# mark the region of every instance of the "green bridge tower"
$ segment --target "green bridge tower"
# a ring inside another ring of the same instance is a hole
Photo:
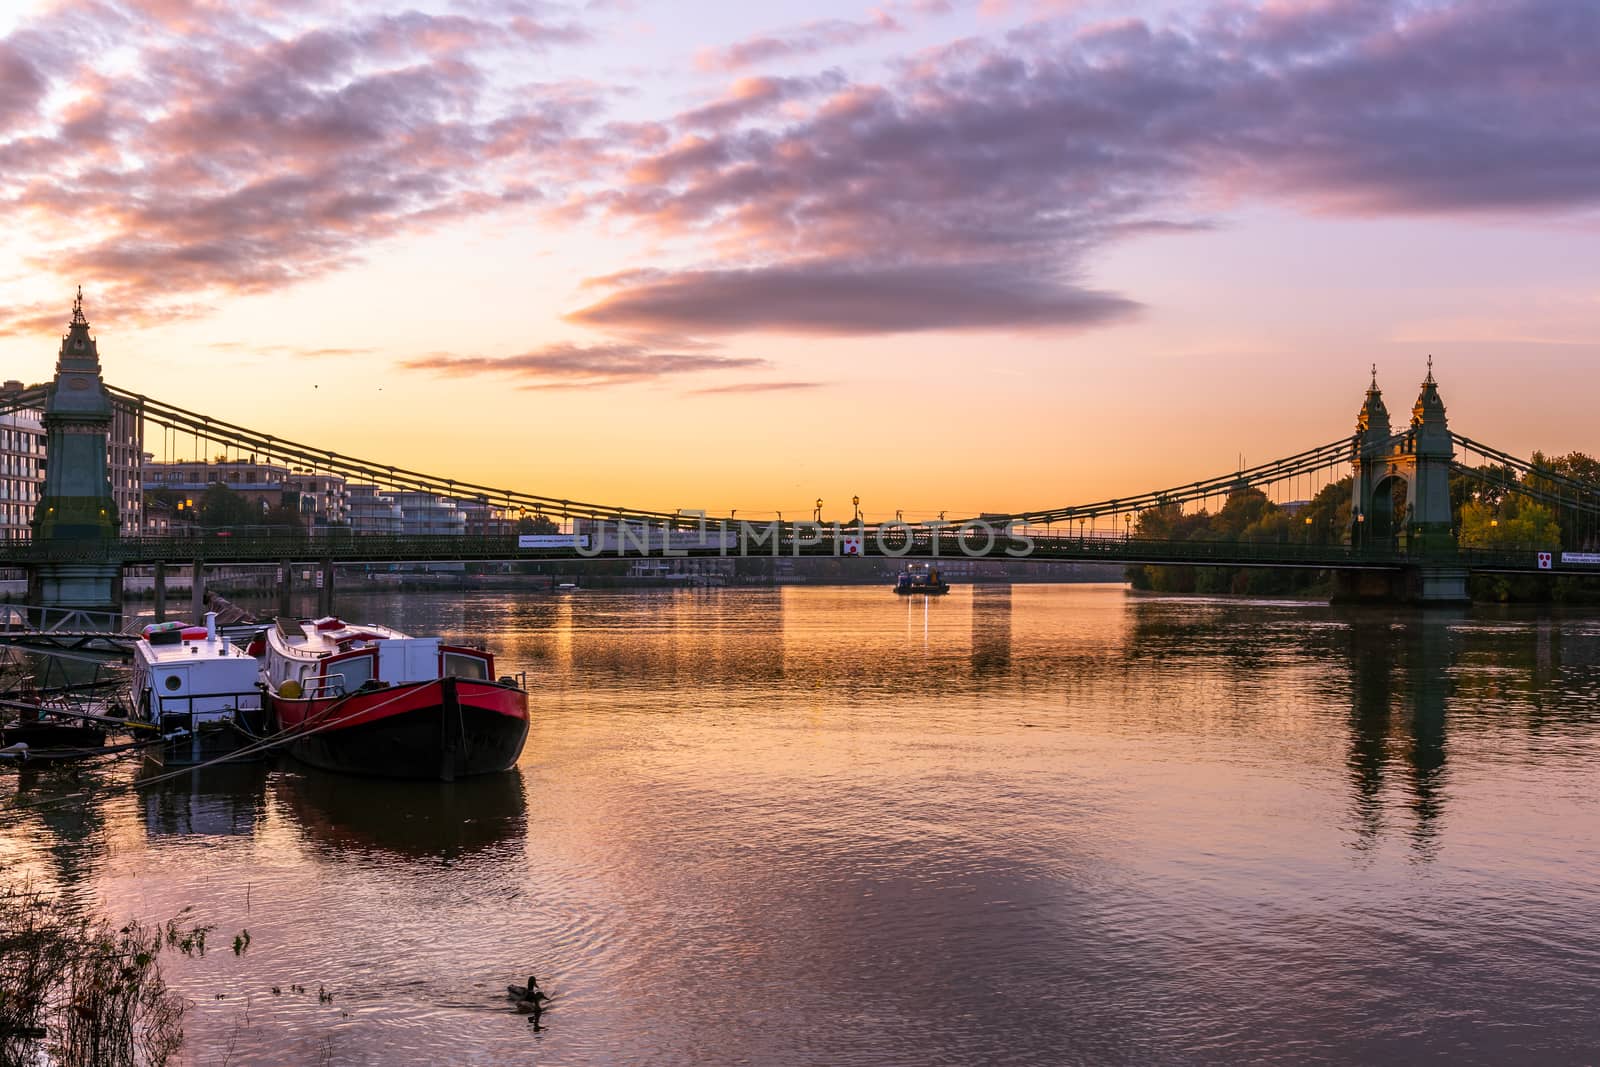
[[[1373,378],[1357,420],[1351,458],[1353,467],[1350,542],[1357,548],[1383,552],[1403,547],[1411,561],[1397,583],[1379,576],[1346,573],[1339,576],[1337,599],[1384,599],[1446,604],[1467,602],[1466,569],[1459,564],[1448,480],[1455,451],[1445,409],[1434,377],[1431,357],[1407,429],[1394,433],[1373,369]]]
[[[62,341],[54,379],[48,389],[43,419],[46,436],[45,480],[32,522],[33,542],[71,547],[74,561],[36,563],[30,579],[30,604],[101,611],[120,611],[122,598],[121,566],[109,552],[119,535],[119,521],[108,469],[108,437],[113,418],[112,404],[105,390],[96,343],[83,312],[81,286],[73,306],[69,329]]]

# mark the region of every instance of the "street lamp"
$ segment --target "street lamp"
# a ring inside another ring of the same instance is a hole
[[[820,497],[815,500],[815,519],[819,524],[821,521],[821,512],[823,505],[823,501]]]
[[[855,510],[854,519],[855,522],[859,523],[861,518],[859,508],[860,500],[858,495],[852,496],[852,505]]]

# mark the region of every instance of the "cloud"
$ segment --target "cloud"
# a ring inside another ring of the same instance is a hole
[[[784,103],[805,98],[820,92],[842,88],[844,84],[843,76],[835,72],[814,77],[784,77],[756,76],[737,79],[723,97],[711,103],[680,114],[675,120],[678,125],[689,128],[706,127],[722,127],[769,113]]]
[[[1116,296],[1037,278],[1002,264],[919,265],[863,267],[829,260],[741,270],[706,270],[663,273],[621,288],[617,293],[568,315],[569,322],[609,329],[695,330],[714,333],[771,330],[808,334],[894,333],[934,330],[1061,328],[1095,325],[1133,314],[1138,305]]]
[[[818,333],[895,332],[910,329],[1068,328],[1118,321],[1136,306],[1130,298],[1079,287],[1102,247],[1135,234],[1201,229],[1234,204],[1269,199],[1324,213],[1358,215],[1570,213],[1600,203],[1600,7],[1580,0],[1501,0],[1423,5],[1375,0],[1319,0],[1307,4],[1216,4],[1174,21],[1042,21],[999,41],[968,39],[916,53],[882,84],[851,83],[828,89],[802,114],[773,114],[778,87],[755,84],[747,92],[760,107],[689,111],[675,122],[683,135],[619,160],[620,181],[582,197],[583,210],[701,253],[686,268],[611,279],[609,295],[572,313],[575,323],[713,333],[765,329]]]
[[[808,57],[836,47],[855,45],[873,37],[904,30],[892,15],[880,10],[872,12],[868,19],[858,21],[841,19],[818,20],[775,33],[750,37],[723,48],[702,50],[696,57],[696,65],[703,70],[737,70],[780,60]]]
[[[572,140],[600,104],[571,85],[499,86],[489,74],[503,56],[582,42],[589,32],[573,23],[535,17],[521,3],[478,4],[470,15],[408,12],[331,17],[311,4],[292,21],[228,6],[165,2],[127,8],[70,0],[0,39],[0,210],[27,226],[33,267],[84,282],[101,293],[97,305],[148,323],[192,311],[196,299],[277,289],[358,263],[382,240],[540,201],[566,171]],[[99,72],[98,50],[114,41],[128,69],[112,79]],[[27,315],[0,313],[0,330],[24,328]]]
[[[766,366],[766,360],[704,353],[660,353],[638,343],[610,342],[591,345],[559,343],[507,357],[459,356],[443,352],[401,361],[402,368],[431,371],[445,376],[470,375],[499,375],[519,380],[521,389],[585,388],[636,383],[710,371],[756,368]]]
[[[513,74],[532,52],[582,46],[595,31],[535,2],[464,0],[441,10],[352,14],[323,3],[64,0],[0,39],[0,203],[25,272],[88,284],[97,316],[146,324],[210,312],[233,295],[282,289],[366,261],[384,242],[502,212],[641,235],[672,269],[612,275],[572,320],[613,329],[668,329],[690,335],[780,328],[815,334],[940,329],[1072,329],[1121,321],[1137,298],[1094,288],[1096,257],[1129,235],[1211,226],[1237,205],[1268,202],[1334,215],[1566,215],[1600,205],[1600,5],[1587,0],[1222,0],[1168,17],[1089,23],[1081,12],[886,58],[870,82],[834,70],[750,75],[753,64],[811,61],[828,48],[902,39],[895,13],[805,23],[704,53],[707,68],[743,72],[718,99],[684,110],[660,106],[630,85],[517,83]],[[17,303],[0,309],[0,333],[58,327],[61,310]]]
[[[727,394],[745,394],[784,391],[801,391],[824,387],[826,383],[813,381],[753,381],[692,390],[685,395],[701,396]]]

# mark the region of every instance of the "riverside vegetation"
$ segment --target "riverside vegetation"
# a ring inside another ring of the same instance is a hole
[[[1132,529],[1137,536],[1155,539],[1257,543],[1336,544],[1347,542],[1351,515],[1351,477],[1346,477],[1323,487],[1311,500],[1292,510],[1272,502],[1261,490],[1243,485],[1229,494],[1220,510],[1185,513],[1176,505],[1142,511]],[[1515,485],[1547,490],[1537,471],[1522,479],[1513,469],[1490,465],[1478,468],[1480,478],[1452,472],[1450,486],[1456,536],[1461,547],[1510,550],[1540,547],[1593,552],[1600,544],[1600,531],[1593,516],[1575,507],[1552,508],[1517,494]],[[1332,588],[1325,572],[1282,568],[1141,566],[1128,567],[1127,575],[1135,588],[1159,592],[1322,595]],[[1550,578],[1482,575],[1472,577],[1470,591],[1475,600],[1600,602],[1600,581],[1588,578]],[[1580,452],[1550,458],[1535,452],[1535,468],[1600,487],[1600,461]],[[1404,485],[1398,488],[1395,514],[1405,513]]]

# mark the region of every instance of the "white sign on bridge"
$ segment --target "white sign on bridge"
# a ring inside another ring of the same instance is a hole
[[[1537,565],[1539,569],[1552,569],[1553,563],[1552,553],[1548,552],[1537,552]]]
[[[1600,564],[1600,553],[1584,552],[1563,552],[1561,558],[1562,564]]]
[[[529,535],[518,535],[518,549],[558,549],[578,547],[587,548],[589,544],[589,535],[557,534]]]

